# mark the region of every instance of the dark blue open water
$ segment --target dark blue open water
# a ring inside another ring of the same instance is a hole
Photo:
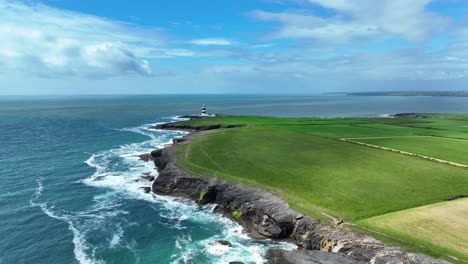
[[[468,112],[468,98],[414,97],[358,97],[336,96],[283,97],[275,96],[128,96],[9,98],[0,98],[0,263],[219,263],[238,260],[247,263],[262,263],[267,247],[294,248],[287,244],[276,244],[266,241],[260,242],[249,239],[238,225],[211,212],[212,205],[201,209],[188,201],[142,193],[139,188],[151,183],[134,181],[144,172],[156,174],[151,163],[140,162],[135,156],[152,150],[182,134],[175,132],[150,131],[145,128],[150,124],[173,121],[175,116],[197,112],[203,102],[207,105],[209,111],[218,113],[285,116],[373,116],[401,112]],[[218,239],[226,239],[234,243],[231,248],[215,244]]]

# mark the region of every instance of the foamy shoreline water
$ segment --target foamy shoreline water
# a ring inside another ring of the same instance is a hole
[[[132,245],[125,242],[125,228],[121,224],[113,223],[121,215],[129,214],[129,212],[118,208],[124,199],[134,199],[146,201],[149,206],[154,205],[165,209],[159,212],[160,217],[168,219],[170,222],[158,223],[165,228],[183,230],[188,228],[185,223],[187,221],[203,223],[211,223],[223,226],[222,232],[206,239],[196,241],[189,235],[177,236],[173,247],[178,249],[178,253],[172,254],[170,263],[192,263],[193,259],[202,254],[211,259],[212,263],[227,263],[231,261],[241,261],[245,263],[265,263],[265,255],[268,248],[273,247],[278,248],[293,249],[297,246],[286,243],[275,243],[271,241],[256,241],[249,237],[240,225],[220,215],[212,213],[215,205],[208,205],[200,208],[195,202],[183,198],[162,196],[151,193],[144,193],[141,187],[151,187],[152,182],[140,180],[142,175],[158,176],[153,163],[141,161],[138,156],[171,144],[173,138],[182,136],[188,133],[181,131],[156,131],[147,128],[153,124],[147,124],[137,127],[121,129],[121,130],[146,136],[149,140],[120,146],[120,147],[92,154],[85,162],[89,166],[95,169],[95,173],[86,178],[79,181],[85,185],[109,190],[104,194],[94,197],[95,203],[91,210],[71,214],[54,211],[54,208],[45,203],[37,202],[44,188],[41,181],[38,181],[38,188],[36,194],[31,200],[31,205],[39,207],[44,213],[50,217],[67,223],[73,235],[74,253],[77,262],[81,264],[106,263],[104,259],[97,257],[97,253],[104,246],[111,248],[117,248],[121,246],[132,249]],[[94,244],[90,236],[95,229],[107,229],[111,230],[110,234],[102,239],[108,242],[98,245]],[[217,240],[227,240],[232,243],[232,247],[219,244]],[[170,122],[177,121],[175,117]]]

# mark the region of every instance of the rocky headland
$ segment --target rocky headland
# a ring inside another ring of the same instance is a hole
[[[268,258],[271,263],[280,264],[296,263],[397,263],[426,264],[449,263],[445,261],[434,259],[425,255],[407,252],[399,247],[386,244],[369,236],[349,231],[344,228],[340,221],[333,224],[325,224],[293,210],[283,200],[267,191],[231,183],[212,177],[195,176],[180,168],[176,164],[176,157],[172,152],[173,148],[180,144],[188,144],[194,136],[206,130],[219,128],[218,126],[206,127],[194,127],[184,126],[177,123],[170,123],[152,127],[156,129],[187,130],[192,131],[187,136],[173,140],[174,145],[140,156],[144,160],[153,161],[160,175],[153,182],[151,191],[158,194],[184,197],[192,199],[201,205],[213,203],[217,205],[214,213],[220,213],[238,222],[255,238],[260,239],[265,238],[288,241],[296,244],[299,249],[294,251],[270,250]]]

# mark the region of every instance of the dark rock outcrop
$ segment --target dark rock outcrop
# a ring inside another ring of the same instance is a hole
[[[154,181],[155,177],[150,175],[144,175],[139,177],[141,178],[139,179],[146,181]]]
[[[151,187],[140,187],[140,189],[141,189],[146,193],[150,193],[151,191]]]
[[[271,264],[338,264],[350,264],[361,263],[343,255],[334,253],[326,253],[322,251],[312,250],[298,250],[294,251],[278,250],[269,250],[268,257]]]
[[[295,226],[292,236],[298,246],[304,249],[311,250],[320,250],[323,237],[322,234],[322,230],[323,228],[317,220],[312,219],[308,217],[300,217],[302,218],[296,219]]]
[[[176,159],[172,152],[172,146],[162,149],[153,151],[150,155],[158,169],[159,175],[153,182],[152,191],[159,194],[178,196],[189,198],[196,201],[202,205],[212,203],[218,204],[214,212],[221,213],[232,218],[246,228],[254,238],[284,239],[288,241],[293,241],[303,250],[293,251],[274,251],[271,255],[277,262],[271,263],[421,263],[425,264],[448,263],[444,261],[436,260],[424,255],[405,252],[401,248],[385,244],[371,237],[342,229],[342,225],[334,226],[323,225],[316,220],[301,214],[293,210],[281,199],[266,191],[230,183],[211,177],[195,177],[175,165]],[[187,144],[195,133],[191,133],[175,144]]]
[[[149,160],[153,160],[153,156],[152,158],[150,154],[142,154],[138,156],[140,160],[142,160],[146,162],[151,161]]]
[[[217,240],[217,244],[218,243],[225,246],[232,247],[232,246],[231,242],[230,242],[226,240]]]
[[[426,118],[426,116],[416,113],[398,113],[396,114],[391,114],[390,117],[399,118]]]
[[[186,125],[181,122],[171,122],[173,123],[157,124],[159,125],[148,127],[151,129],[157,129],[172,130],[193,131],[201,131],[217,129],[222,128],[233,128],[242,126],[240,125],[218,125],[198,126]]]

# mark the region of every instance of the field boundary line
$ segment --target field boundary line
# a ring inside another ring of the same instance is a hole
[[[436,136],[430,136],[437,139],[441,139],[452,140],[457,141],[468,142],[468,140],[467,139],[455,138],[444,137]]]
[[[374,137],[365,137],[345,138],[341,138],[339,139],[345,140],[362,139],[384,139],[389,138],[387,139],[398,138],[414,138],[429,137],[433,137],[431,136],[426,136],[420,135],[422,136],[392,136]]]
[[[417,154],[405,151],[381,146],[365,143],[344,138],[340,138],[339,140],[346,142],[374,148],[378,149],[392,152],[402,154],[409,156],[418,157],[424,159],[441,163],[461,168],[468,168],[468,165],[454,162],[440,159],[432,157],[419,154]]]

